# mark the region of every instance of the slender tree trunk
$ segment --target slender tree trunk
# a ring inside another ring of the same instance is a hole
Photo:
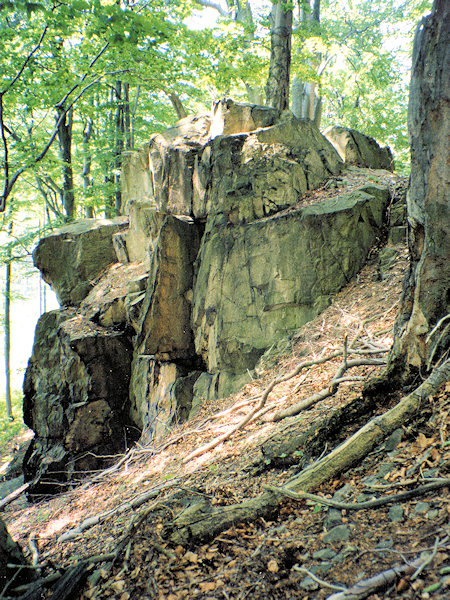
[[[449,148],[450,56],[450,3],[446,0],[435,0],[431,14],[424,19],[417,30],[414,44],[408,115],[408,125],[411,148],[411,178],[407,202],[411,264],[404,288],[399,315],[396,323],[394,347],[391,353],[387,372],[391,382],[394,374],[400,375],[402,381],[411,379],[415,374],[422,376],[449,353],[450,339],[450,190],[448,164]]]
[[[70,221],[74,219],[75,213],[75,201],[73,175],[72,162],[72,138],[73,116],[72,108],[64,117],[61,121],[58,128],[58,139],[61,158],[63,162],[63,201],[65,216],[65,220]],[[57,107],[57,122],[59,120],[64,111],[64,107]]]
[[[311,119],[319,128],[322,114],[322,101],[319,95],[317,82],[302,82],[298,77],[293,81],[292,92],[292,113],[299,118]],[[320,23],[320,0],[314,0],[312,7],[307,11],[302,7],[299,12],[299,21],[303,22],[307,21],[311,22]],[[310,64],[320,72],[321,55],[317,53],[314,60],[314,64]]]
[[[82,178],[83,178],[83,189],[85,198],[89,203],[89,198],[92,187],[91,168],[92,160],[92,156],[90,148],[90,141],[93,130],[93,122],[91,118],[88,118],[84,125],[82,141],[84,158]],[[87,203],[85,207],[86,217],[89,218],[94,218],[93,206]]]
[[[139,99],[140,91],[140,85],[137,86],[132,110],[130,112],[130,148],[134,148],[135,144],[134,127],[134,121],[137,111]]]
[[[174,93],[168,93],[168,96],[176,112],[178,119],[181,119],[187,116],[186,110],[185,109],[178,95]]]
[[[12,269],[11,262],[12,254],[11,249],[8,249],[8,259],[6,263],[6,273],[4,297],[5,298],[4,309],[4,345],[5,367],[5,380],[6,384],[5,389],[6,411],[8,420],[13,421],[14,419],[12,409],[11,382],[11,287]],[[10,222],[8,228],[8,233],[12,234],[12,222]]]
[[[123,103],[124,109],[124,130],[125,148],[129,151],[132,147],[132,123],[130,106],[129,89],[129,83],[123,83],[124,99]]]
[[[124,101],[122,95],[122,82],[118,80],[115,87],[115,94],[117,106],[116,108],[115,129],[114,167],[115,202],[114,203],[116,215],[119,215],[121,211],[121,200],[120,177],[120,172],[122,160],[122,155],[124,147],[124,133],[125,129],[124,120]]]
[[[104,167],[105,171],[104,180],[105,184],[108,191],[105,203],[105,217],[109,218],[113,216],[114,200],[114,195],[113,191],[114,185],[113,162],[114,152],[111,150],[112,159],[104,162]],[[106,115],[106,128],[108,135],[109,144],[114,147],[114,116],[113,109],[115,98],[115,90],[110,87],[108,100],[109,108]]]
[[[288,8],[289,4],[288,0],[279,0],[273,7],[270,16],[271,42],[271,54],[270,59],[269,74],[266,86],[266,104],[282,111],[289,108],[289,95],[291,52],[292,18],[292,9]]]

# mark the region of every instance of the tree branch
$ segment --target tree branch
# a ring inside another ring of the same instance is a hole
[[[211,8],[217,11],[221,16],[226,17],[230,17],[230,16],[227,10],[224,9],[220,6],[221,5],[210,0],[195,0],[196,4],[206,8]]]
[[[14,78],[6,88],[0,94],[2,96],[8,92],[15,84],[18,81],[29,62],[33,56],[41,46],[45,36],[48,30],[48,25],[46,25],[37,44],[33,50],[29,53],[21,67],[18,72]]]

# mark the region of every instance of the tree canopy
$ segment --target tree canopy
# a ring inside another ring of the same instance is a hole
[[[48,221],[70,220],[78,216],[111,215],[120,211],[119,177],[122,152],[142,144],[153,133],[163,129],[188,112],[205,111],[213,99],[227,94],[239,100],[264,103],[266,82],[278,86],[269,71],[276,23],[272,15],[292,15],[291,57],[291,108],[297,116],[315,119],[319,125],[340,124],[358,129],[393,147],[400,169],[407,165],[406,103],[409,64],[407,57],[414,24],[430,6],[430,0],[347,1],[325,0],[286,2],[227,0],[72,0],[64,3],[47,0],[0,1],[0,75],[1,194],[0,211],[9,203],[13,212],[22,207],[44,209]]]

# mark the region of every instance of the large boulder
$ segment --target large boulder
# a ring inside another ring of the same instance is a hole
[[[134,328],[135,320],[134,312],[130,307],[136,305],[136,296],[140,296],[140,300],[143,300],[143,293],[148,277],[148,266],[144,261],[126,264],[116,263],[105,269],[95,286],[81,303],[79,312],[85,317],[99,325],[106,328],[115,327],[124,327],[128,325]]]
[[[361,190],[339,194],[332,200],[289,211],[251,223],[232,227],[218,225],[211,228],[204,236],[198,259],[198,270],[194,291],[192,319],[197,353],[202,356],[210,373],[221,371],[241,373],[254,367],[260,355],[271,345],[318,315],[330,302],[333,295],[355,276],[364,263],[371,246],[381,234],[384,209],[388,205],[388,188],[369,188],[366,192]]]
[[[213,103],[212,110],[212,120],[209,131],[209,137],[212,138],[222,135],[228,135],[245,132],[250,132],[262,127],[269,127],[276,124],[280,120],[281,114],[279,110],[271,107],[248,104],[236,103],[230,99],[222,99]]]
[[[144,202],[134,202],[130,205],[129,212],[130,225],[125,237],[128,258],[130,262],[139,262],[144,261],[149,265],[151,257],[153,251],[157,240],[161,226],[167,214],[157,211],[153,201]]]
[[[24,422],[36,433],[23,462],[26,481],[40,480],[29,490],[32,495],[54,491],[77,472],[99,468],[106,463],[111,455],[123,450],[126,444],[127,406],[132,354],[132,350],[129,337],[120,330],[103,328],[79,313],[75,308],[46,312],[37,323],[32,356],[29,361],[24,383]]]
[[[86,297],[94,285],[94,281],[105,267],[117,261],[113,240],[113,235],[128,228],[128,217],[117,217],[116,218],[99,220],[87,219],[60,228],[40,240],[33,253],[34,264],[41,272],[43,278],[52,288],[55,292],[59,301],[62,306],[76,306]]]
[[[353,129],[339,126],[330,126],[323,131],[323,135],[329,140],[339,154],[341,158],[346,164],[361,167],[376,169],[394,170],[394,162],[391,150],[388,146],[380,146],[374,139],[359,132]]]
[[[190,216],[202,219],[211,214],[223,213],[233,222],[260,218],[295,203],[305,191],[316,188],[328,177],[339,174],[343,162],[334,148],[311,121],[296,119],[291,113],[281,114],[275,109],[223,100],[213,105],[213,117],[200,116],[185,118],[162,134],[156,134],[142,150],[126,155],[122,172],[122,211],[131,216],[131,229],[143,237],[152,229],[150,211]],[[133,253],[131,232],[127,240],[130,257]]]
[[[231,224],[259,219],[296,203],[306,191],[316,188],[326,179],[341,172],[342,161],[332,146],[321,134],[313,123],[292,117],[275,125],[252,132],[217,137],[207,144],[201,153],[195,167],[193,185],[194,192],[193,205],[194,216],[199,218],[222,213]]]
[[[223,100],[214,105],[212,115],[187,117],[165,132],[154,136],[142,150],[125,154],[122,173],[122,210],[128,216],[109,221],[73,224],[40,241],[34,259],[65,305],[75,305],[43,316],[38,323],[34,347],[25,378],[24,419],[36,434],[24,460],[26,480],[35,481],[31,491],[34,496],[60,489],[78,472],[102,467],[110,457],[134,438],[126,428],[142,432],[142,442],[161,439],[174,425],[194,414],[203,398],[209,401],[237,390],[248,381],[261,356],[327,307],[333,295],[357,274],[373,244],[388,232],[383,221],[395,175],[372,169],[385,163],[368,160],[370,171],[343,165],[350,160],[350,141],[344,159],[312,123],[269,108]],[[364,143],[352,132],[360,150]]]

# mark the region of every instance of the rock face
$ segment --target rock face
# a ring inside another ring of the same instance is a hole
[[[361,268],[382,224],[383,214],[388,198],[387,191],[382,195],[374,196],[362,191],[341,195],[332,204],[324,202],[232,228],[216,226],[205,234],[198,259],[199,265],[194,293],[192,319],[195,335],[196,352],[203,357],[209,372],[223,371],[238,373],[253,368],[259,357],[269,346],[315,317],[329,305],[332,295],[345,285]]]
[[[194,356],[193,341],[190,318],[193,289],[193,264],[197,255],[200,241],[198,229],[192,220],[182,219],[169,215],[163,222],[152,258],[146,291],[141,310],[136,343],[137,351],[141,354],[151,354],[158,360],[167,360],[185,359]]]
[[[382,147],[373,139],[355,130],[338,126],[330,126],[322,133],[333,145],[343,161],[348,164],[375,169],[383,169],[392,171],[394,167],[393,155],[387,146]]]
[[[128,424],[127,410],[132,350],[129,337],[122,332],[97,325],[74,309],[65,309],[45,313],[40,319],[36,328],[35,341],[24,382],[24,422],[36,433],[24,461],[26,480],[45,479],[45,483],[34,485],[31,494],[45,493],[72,477],[74,472],[99,468],[105,462],[95,457],[115,453],[124,449],[124,428]]]
[[[260,356],[326,308],[334,294],[357,274],[375,241],[385,233],[384,215],[390,198],[386,171],[371,171],[370,182],[361,168],[343,173],[343,163],[335,149],[312,123],[263,107],[221,101],[214,105],[212,115],[184,118],[175,127],[153,137],[143,149],[124,155],[122,178],[123,211],[128,216],[106,223],[73,225],[41,241],[35,253],[35,261],[56,290],[64,308],[42,316],[37,327],[34,347],[25,378],[24,418],[36,435],[23,464],[27,481],[37,479],[31,491],[36,495],[52,491],[72,478],[75,472],[97,468],[132,439],[130,425],[146,442],[162,438],[173,425],[193,415],[201,403],[228,394],[246,383]],[[328,180],[326,193],[311,192]]]
[[[276,125],[251,132],[218,137],[210,141],[199,154],[193,175],[194,179],[193,214],[195,218],[204,218],[219,214],[224,215],[230,223],[235,224],[259,219],[292,205],[308,190],[317,188],[326,178],[339,173],[342,164],[337,153],[311,122],[299,120],[292,116]]]
[[[117,261],[112,239],[112,235],[128,227],[128,219],[123,217],[112,219],[96,220],[88,219],[61,228],[41,240],[33,253],[34,264],[41,272],[43,278],[54,290],[61,305],[66,306],[79,304],[93,286],[92,282],[106,266]]]

